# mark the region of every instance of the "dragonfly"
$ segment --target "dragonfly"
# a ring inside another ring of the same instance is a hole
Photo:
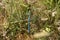
[[[28,12],[28,33],[30,33],[30,21],[31,17],[30,19],[31,13],[31,8],[30,10],[31,5],[27,6],[29,7]]]
[[[30,7],[31,9],[31,4],[33,4],[37,2],[36,0],[35,1],[33,0],[25,0],[26,4],[28,4],[28,33],[30,33],[30,25],[31,17],[30,19],[31,15],[31,10]]]

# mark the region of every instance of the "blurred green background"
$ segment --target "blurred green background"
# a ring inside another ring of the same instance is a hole
[[[60,0],[0,0],[0,40],[59,40],[60,38]],[[30,9],[30,33],[28,33],[28,23],[29,11]],[[39,38],[36,38],[32,35],[38,34],[36,33],[40,33],[37,35],[42,35],[44,36],[38,36],[40,37],[36,36]],[[46,32],[47,35],[44,35],[45,33],[43,32]],[[29,6],[30,4],[30,8]]]

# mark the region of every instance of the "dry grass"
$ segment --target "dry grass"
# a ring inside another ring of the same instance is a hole
[[[2,38],[5,38],[1,40],[6,40],[4,39],[8,40],[36,40],[32,37],[37,37],[37,38],[46,36],[50,36],[50,33],[47,32],[40,32],[41,28],[42,29],[48,31],[48,29],[46,30],[46,28],[48,28],[51,30],[48,32],[53,31],[55,31],[54,34],[57,30],[57,33],[53,35],[57,35],[56,34],[58,35],[58,32],[57,27],[60,26],[60,25],[56,25],[55,23],[58,23],[56,22],[60,20],[60,14],[59,5],[54,5],[56,4],[55,1],[51,0],[52,1],[44,0],[0,0],[0,33],[3,37],[3,35],[5,36]],[[28,19],[28,10],[29,6],[28,8],[29,4],[31,4],[30,10],[31,8],[30,12],[31,10],[31,20],[30,24],[31,28],[31,32],[30,33],[32,34],[30,35],[29,36],[27,31],[28,29],[28,20],[25,19]],[[31,36],[33,33],[35,35]],[[21,34],[22,31],[24,34]],[[40,33],[37,33],[38,32]],[[53,37],[54,39],[54,36]]]

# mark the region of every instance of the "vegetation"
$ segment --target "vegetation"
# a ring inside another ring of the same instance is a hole
[[[59,40],[60,38],[60,0],[0,0],[0,40]],[[28,32],[28,24],[29,26],[28,22],[29,14],[30,16],[30,32]]]

